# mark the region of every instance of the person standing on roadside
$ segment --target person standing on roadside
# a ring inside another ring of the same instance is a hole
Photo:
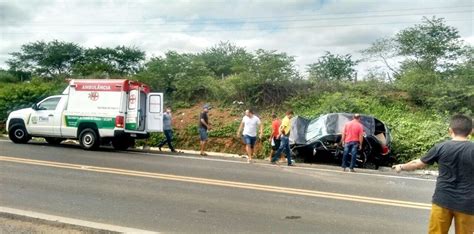
[[[273,155],[278,149],[280,145],[280,138],[279,129],[281,124],[281,120],[277,117],[277,115],[273,113],[272,116],[272,123],[271,128],[272,126],[272,132],[270,136],[270,142],[271,146],[270,159],[271,161]]]
[[[208,117],[208,112],[210,108],[211,107],[207,104],[206,103],[203,107],[203,110],[200,115],[199,120],[199,125],[200,145],[200,155],[203,156],[207,156],[207,154],[205,152],[206,145],[208,140],[208,131],[210,128]]]
[[[351,153],[351,162],[349,167],[351,172],[355,172],[354,168],[355,166],[358,150],[362,149],[364,131],[363,126],[360,121],[360,114],[354,114],[353,120],[346,123],[343,130],[342,135],[341,142],[344,147],[342,163],[341,167],[343,168],[343,171],[346,171],[347,159],[349,152]]]
[[[163,146],[167,143],[169,148],[171,151],[172,152],[176,152],[172,144],[173,131],[172,130],[172,116],[171,111],[172,111],[170,106],[167,106],[166,111],[163,115],[163,129],[165,137],[165,138],[158,146],[160,152],[161,150],[162,145]]]
[[[281,142],[280,141],[280,146],[276,152],[273,156],[271,162],[272,164],[276,164],[277,160],[279,159],[282,152],[283,152],[283,150],[287,157],[287,160],[288,166],[294,166],[294,163],[292,163],[291,155],[291,151],[289,143],[289,136],[291,128],[291,120],[294,114],[295,113],[291,110],[290,110],[286,112],[286,115],[283,119],[280,126],[279,130],[279,134]]]
[[[255,144],[257,140],[257,130],[259,127],[259,138],[261,139],[263,135],[263,125],[258,117],[254,115],[254,111],[251,109],[247,109],[237,132],[237,137],[239,138],[241,137],[242,127],[243,129],[243,136],[244,142],[246,146],[246,151],[248,158],[247,157],[247,162],[251,162],[254,152]]]
[[[432,205],[428,233],[448,233],[453,219],[455,224],[455,233],[471,234],[474,233],[474,142],[468,140],[469,135],[472,134],[473,126],[472,118],[462,115],[454,115],[451,119],[448,131],[452,139],[438,144],[431,148],[425,156],[420,159],[413,160],[408,163],[395,165],[392,167],[397,172],[406,171],[410,171],[423,168],[436,162],[438,165],[439,175],[437,179],[435,190],[432,199]]]

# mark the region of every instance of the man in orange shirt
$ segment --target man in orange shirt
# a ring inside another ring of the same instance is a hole
[[[272,114],[272,120],[273,118],[272,125],[272,133],[270,137],[271,147],[272,149],[270,155],[270,160],[271,160],[274,153],[279,147],[280,145],[279,129],[281,124],[281,120],[278,118],[276,114]]]
[[[347,158],[350,151],[351,155],[350,171],[355,172],[354,168],[356,160],[358,150],[362,150],[363,136],[364,132],[362,124],[360,122],[360,114],[354,114],[353,120],[345,124],[344,129],[342,133],[341,143],[343,144],[344,148],[342,163],[342,167],[345,172],[347,164]]]

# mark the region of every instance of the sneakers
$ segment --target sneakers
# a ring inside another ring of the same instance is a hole
[[[162,151],[161,146],[158,146],[159,151],[161,152]]]
[[[201,156],[209,156],[205,153],[200,153]]]
[[[354,169],[350,169],[350,172],[355,172],[355,170]]]

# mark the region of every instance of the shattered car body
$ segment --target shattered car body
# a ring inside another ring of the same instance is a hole
[[[290,143],[292,146],[292,151],[295,156],[299,158],[303,158],[306,162],[317,160],[322,157],[327,156],[339,162],[342,160],[343,148],[340,142],[345,124],[353,119],[354,114],[344,113],[332,113],[324,115],[312,120],[307,119],[297,116],[292,121],[292,129],[290,133]],[[357,163],[358,167],[363,167],[377,169],[379,165],[384,165],[392,163],[394,159],[390,153],[391,137],[389,128],[381,121],[371,116],[365,115],[361,115],[361,122],[364,128],[364,140],[362,150],[360,150],[357,156]]]

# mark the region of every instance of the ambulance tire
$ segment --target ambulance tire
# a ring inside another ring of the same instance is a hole
[[[127,150],[131,145],[132,147],[132,140],[134,144],[134,142],[133,139],[125,137],[114,137],[116,138],[112,139],[112,145],[115,150]]]
[[[28,142],[31,138],[28,134],[26,128],[21,124],[16,124],[9,129],[9,137],[12,142],[17,143],[23,144]]]
[[[97,133],[96,130],[90,128],[86,128],[82,130],[79,136],[79,142],[81,147],[86,150],[93,150],[97,149],[100,145],[100,141]]]

